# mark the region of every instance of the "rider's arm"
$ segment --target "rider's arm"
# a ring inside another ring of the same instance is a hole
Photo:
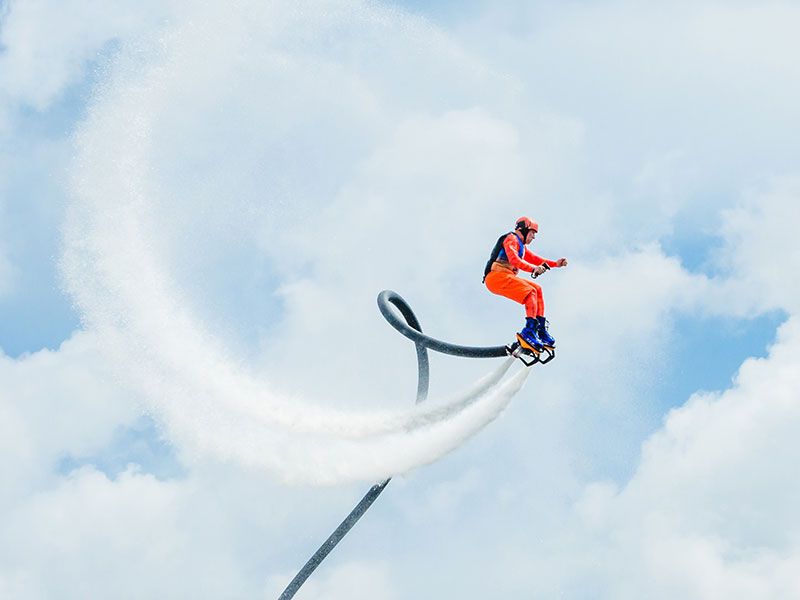
[[[554,268],[559,266],[558,261],[543,258],[533,253],[528,249],[526,247],[524,254],[524,260],[527,262],[537,266],[545,264],[549,267]]]

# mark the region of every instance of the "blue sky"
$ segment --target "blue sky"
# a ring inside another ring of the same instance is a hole
[[[796,52],[790,3],[710,2],[639,6],[622,1],[550,5],[510,2],[364,4],[342,0],[304,6],[245,2],[228,12],[186,1],[96,8],[75,0],[66,4],[6,2],[0,30],[0,362],[6,386],[0,404],[5,430],[0,471],[11,484],[0,499],[6,543],[0,546],[0,594],[18,598],[102,596],[127,585],[133,597],[151,597],[158,590],[196,597],[273,597],[369,484],[334,466],[316,481],[286,484],[286,473],[311,471],[286,456],[327,448],[322,441],[279,429],[248,445],[260,415],[230,438],[205,408],[245,406],[248,395],[237,388],[217,393],[217,382],[258,383],[265,402],[290,400],[299,417],[341,410],[366,419],[376,410],[405,410],[413,392],[413,351],[378,316],[373,297],[385,287],[409,297],[428,332],[466,343],[500,343],[521,326],[521,310],[472,283],[497,235],[524,212],[542,224],[534,250],[550,257],[569,256],[570,266],[543,277],[551,326],[561,346],[558,361],[536,372],[498,420],[439,461],[401,476],[304,591],[307,598],[456,596],[476,599],[498,589],[507,597],[593,597],[782,598],[800,590],[791,568],[800,548],[781,536],[791,512],[778,496],[795,497],[787,478],[795,453],[798,338],[795,325],[797,248],[789,222],[798,201]],[[435,359],[433,397],[447,396],[488,371],[476,362]],[[363,448],[390,462],[398,458],[386,444]],[[37,523],[50,524],[63,549],[54,549]],[[102,552],[108,572],[94,575],[90,566]],[[103,529],[80,515],[88,505]],[[216,364],[201,376],[190,365]]]

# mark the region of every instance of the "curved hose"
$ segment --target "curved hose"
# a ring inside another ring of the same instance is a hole
[[[430,376],[428,349],[455,356],[474,358],[487,358],[504,357],[509,354],[506,346],[481,347],[465,346],[449,343],[423,334],[419,321],[408,303],[396,291],[384,290],[378,296],[377,301],[380,312],[392,326],[415,344],[418,362],[418,384],[416,402],[422,402],[427,398]],[[280,596],[278,600],[290,600],[313,572],[365,513],[390,482],[391,478],[373,486],[336,529],[307,562],[292,580]],[[405,323],[398,318],[390,305],[394,305],[405,319]]]
[[[457,345],[430,337],[421,333],[421,328],[407,325],[400,321],[391,309],[390,304],[394,304],[408,321],[408,314],[416,320],[407,302],[396,292],[389,290],[385,290],[380,293],[377,300],[379,309],[388,322],[400,333],[414,342],[418,348],[422,346],[438,352],[456,356],[472,358],[487,358],[504,357],[508,355],[506,346],[481,347]]]

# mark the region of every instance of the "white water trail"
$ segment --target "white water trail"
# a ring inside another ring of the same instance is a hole
[[[120,70],[95,99],[87,119],[76,138],[76,158],[73,169],[73,198],[64,232],[63,274],[86,326],[98,332],[106,353],[125,375],[142,387],[148,406],[172,440],[193,457],[210,456],[269,471],[288,481],[328,485],[355,479],[375,480],[435,461],[492,421],[522,386],[529,372],[526,368],[502,383],[502,379],[514,361],[509,359],[467,391],[444,402],[431,401],[403,410],[364,413],[344,412],[310,404],[302,398],[279,395],[268,382],[237,363],[222,341],[211,334],[192,311],[190,302],[165,270],[159,255],[160,240],[153,238],[159,211],[170,202],[156,182],[159,165],[154,163],[154,122],[161,109],[174,100],[166,91],[180,62],[171,54],[153,65]]]

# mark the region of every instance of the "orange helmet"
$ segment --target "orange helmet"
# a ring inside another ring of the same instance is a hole
[[[515,229],[520,230],[523,236],[527,236],[528,231],[531,230],[538,233],[538,224],[530,218],[524,216],[517,219]]]

